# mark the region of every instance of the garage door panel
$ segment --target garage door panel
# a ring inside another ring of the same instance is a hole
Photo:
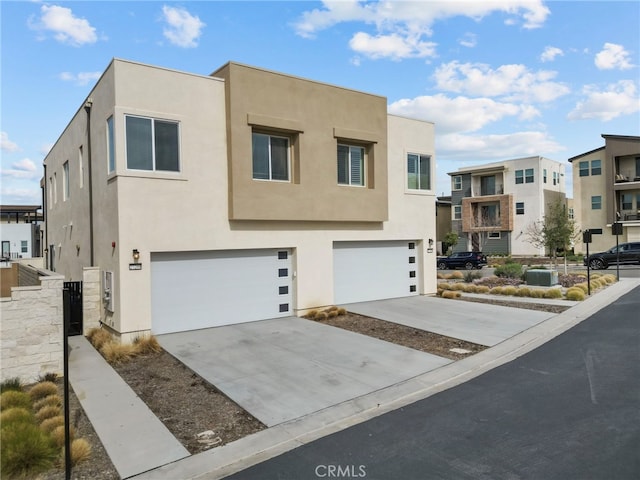
[[[416,242],[402,241],[374,241],[370,242],[334,242],[334,296],[336,304],[353,303],[378,299],[402,297],[417,294],[417,285],[419,262]]]
[[[288,252],[285,259],[278,259],[278,252],[284,250],[245,250],[237,251],[157,253],[152,255],[151,267],[152,285],[152,330],[157,334],[218,326],[290,315],[291,306],[291,261]],[[287,294],[281,294],[285,289]]]

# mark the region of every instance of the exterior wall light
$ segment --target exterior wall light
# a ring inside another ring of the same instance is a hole
[[[137,249],[133,249],[132,254],[134,262],[135,263],[139,263],[140,255],[139,251]]]

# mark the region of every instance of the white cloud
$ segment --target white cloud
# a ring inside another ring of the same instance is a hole
[[[432,35],[432,26],[436,21],[457,16],[468,17],[479,21],[485,16],[499,11],[512,17],[508,23],[515,24],[514,17],[520,17],[523,27],[528,29],[540,27],[545,21],[550,12],[541,0],[497,0],[486,2],[467,2],[455,1],[443,2],[417,1],[409,2],[390,0],[382,0],[375,2],[363,2],[355,0],[325,0],[322,7],[304,12],[298,22],[294,23],[293,27],[298,35],[307,38],[313,38],[318,32],[344,22],[361,22],[374,26],[376,34],[359,32],[354,35],[350,43],[351,47],[372,58],[386,58],[397,59],[411,57],[435,56],[435,45],[423,39]],[[466,46],[473,46],[476,38],[468,38],[464,40]]]
[[[633,64],[630,63],[629,58],[630,54],[625,50],[623,46],[611,43],[605,43],[602,51],[596,54],[594,62],[597,68],[601,70],[608,70],[615,69],[624,70],[633,68]]]
[[[42,200],[40,188],[36,186],[32,188],[2,188],[0,195],[0,203],[7,205],[39,205]]]
[[[432,96],[422,96],[411,99],[403,99],[392,103],[389,107],[389,113],[436,122],[437,135],[476,131],[492,123],[508,117],[515,117],[525,121],[539,115],[538,111],[530,106],[511,103],[501,103],[488,98],[474,98],[462,97],[450,98],[443,94]]]
[[[96,71],[98,72],[80,72],[75,74],[68,72],[63,72],[59,74],[59,78],[64,81],[72,82],[79,86],[85,86],[91,82],[97,81],[101,77],[102,72]]]
[[[477,44],[477,37],[475,34],[471,33],[467,33],[458,41],[460,45],[461,45],[468,48],[472,48],[476,46]]]
[[[430,57],[435,55],[435,43],[420,41],[419,38],[410,38],[401,36],[397,34],[372,36],[366,33],[360,32],[354,35],[349,44],[354,51],[373,59],[383,58],[387,57],[393,60],[399,60],[405,58],[417,58]]]
[[[0,146],[2,151],[9,152],[15,152],[20,150],[19,146],[15,143],[9,139],[7,132],[2,131],[0,134]]]
[[[191,15],[186,9],[177,7],[170,7],[166,5],[162,7],[163,15],[163,19],[167,24],[163,31],[164,36],[173,44],[185,48],[192,48],[198,46],[198,40],[202,33],[202,28],[207,25],[201,21],[198,16]]]
[[[609,121],[619,116],[632,114],[640,111],[640,98],[635,83],[630,80],[621,80],[616,83],[610,85],[604,90],[599,90],[597,86],[593,85],[588,85],[583,88],[583,94],[586,98],[578,103],[574,109],[568,115],[568,120],[598,119],[602,121]]]
[[[36,30],[53,32],[54,37],[57,41],[75,46],[94,43],[98,40],[95,29],[86,19],[76,17],[69,8],[53,5],[41,5],[41,16],[39,21],[34,22],[31,18],[29,23],[30,27]]]
[[[440,155],[446,155],[450,157],[469,158],[470,151],[473,158],[481,159],[514,158],[533,155],[548,154],[564,150],[564,148],[543,131],[524,131],[505,134],[471,135],[457,134],[444,135],[437,139],[437,149]]]
[[[30,180],[39,179],[42,175],[35,163],[31,160],[26,158],[13,163],[10,169],[2,169],[1,174],[2,177],[7,177],[17,179]]]
[[[532,72],[523,64],[502,65],[496,71],[485,64],[473,63],[461,63],[454,61],[437,67],[434,77],[438,88],[457,93],[493,97],[504,97],[508,100],[543,102],[549,102],[569,93],[569,88],[564,84],[551,81],[558,73],[551,71],[544,71]]]
[[[543,62],[549,62],[554,61],[557,56],[563,56],[564,54],[563,50],[557,47],[547,46],[542,54],[541,53],[540,60]]]

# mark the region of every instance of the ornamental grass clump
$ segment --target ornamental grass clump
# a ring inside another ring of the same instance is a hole
[[[104,345],[112,341],[112,337],[107,330],[102,328],[97,327],[92,329],[87,333],[87,338],[96,350],[100,350]]]
[[[451,288],[451,284],[446,282],[440,282],[437,284],[437,288],[443,290],[450,290]]]
[[[483,294],[489,293],[490,289],[488,286],[482,285],[476,285],[475,288],[476,293]]]
[[[0,394],[0,410],[4,410],[8,408],[16,407],[20,408],[31,409],[31,400],[30,396],[26,393],[21,391],[10,390]]]
[[[11,378],[1,382],[0,385],[0,394],[6,391],[22,391],[22,386],[21,382],[19,378],[15,377],[16,378]]]
[[[530,297],[535,298],[544,298],[545,296],[545,291],[541,289],[531,289],[530,293]]]
[[[58,427],[64,425],[64,416],[60,415],[43,420],[40,424],[40,428],[45,432],[50,433]]]
[[[498,286],[491,288],[489,291],[490,294],[495,295],[501,295],[503,290],[503,288],[499,286]]]
[[[33,419],[33,413],[29,409],[20,407],[11,407],[2,411],[0,415],[0,425],[4,426],[12,423],[19,422],[31,422]]]
[[[57,385],[53,382],[49,381],[46,381],[35,384],[29,391],[29,395],[34,402],[42,399],[48,396],[58,394],[58,389]]]
[[[544,298],[551,299],[555,299],[562,298],[562,293],[561,289],[557,288],[551,288],[544,293]]]
[[[465,284],[463,290],[466,293],[477,293],[477,287],[473,284]]]
[[[57,394],[53,394],[45,397],[33,403],[33,408],[36,412],[46,406],[52,406],[60,408],[62,405],[62,398]]]
[[[505,295],[511,296],[515,296],[517,292],[517,288],[513,286],[504,286],[502,290],[502,294]]]
[[[59,406],[45,406],[39,410],[35,414],[36,420],[40,423],[47,419],[59,416],[62,412]]]
[[[149,336],[137,337],[133,342],[138,354],[142,354],[142,355],[158,353],[162,351],[162,348],[154,335]]]
[[[106,343],[101,347],[100,352],[109,363],[114,363],[116,364],[125,362],[136,356],[137,351],[135,345],[131,344],[124,344],[111,341]]]
[[[528,287],[519,287],[516,292],[515,295],[519,297],[530,297],[531,291]]]
[[[84,438],[79,438],[72,441],[70,450],[71,454],[71,462],[74,467],[79,463],[86,460],[90,457],[91,451],[91,446]],[[63,450],[63,458],[64,456],[64,448]]]
[[[59,455],[59,451],[50,436],[33,423],[26,422],[16,422],[5,425],[0,429],[0,441],[2,445],[0,466],[3,478],[21,477],[26,478],[34,478],[39,474],[52,468]]]
[[[450,290],[446,290],[442,292],[442,298],[452,299],[459,298],[461,295],[462,294],[458,291]]]
[[[464,290],[466,285],[463,283],[452,283],[449,290],[460,291]]]
[[[568,289],[565,295],[566,299],[572,301],[582,301],[586,298],[586,294],[585,293],[582,289],[574,287]]]

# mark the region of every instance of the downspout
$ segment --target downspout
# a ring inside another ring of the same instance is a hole
[[[49,227],[47,196],[47,168],[46,164],[43,164],[44,172],[44,177],[43,186],[41,190],[42,192],[43,215],[44,225],[44,232],[43,245],[41,245],[41,250],[45,257],[44,264],[45,268],[49,268],[48,241],[48,225]]]
[[[91,136],[91,112],[93,101],[89,97],[85,103],[84,108],[87,114],[87,151],[88,173],[89,206],[89,219],[90,253],[90,266],[94,267],[94,226],[93,203],[92,174],[92,159]]]

